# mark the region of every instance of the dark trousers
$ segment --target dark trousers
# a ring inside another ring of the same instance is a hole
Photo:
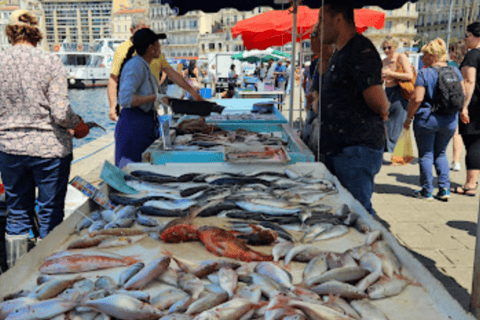
[[[38,218],[40,238],[44,238],[47,234],[63,221],[64,215],[65,200],[72,158],[71,154],[63,158],[45,158],[26,156],[13,155],[0,152],[0,173],[1,171],[6,194],[6,204],[8,211],[6,230],[8,235],[19,235],[28,234],[32,226],[32,219],[35,215],[35,199],[38,206]],[[35,191],[36,186],[38,189],[38,197],[36,200]]]
[[[8,268],[6,260],[6,255],[5,238],[6,218],[5,216],[0,216],[0,273],[1,273],[5,272]]]
[[[115,165],[120,168],[129,163],[130,162],[142,162],[142,154],[159,136],[159,129],[158,118],[155,118],[155,112],[146,113],[139,108],[136,107],[132,108],[123,108],[122,110],[115,129]]]
[[[399,138],[403,128],[403,124],[407,116],[408,101],[404,99],[401,95],[400,90],[400,86],[386,88],[386,94],[388,99],[391,104],[389,111],[388,119],[385,123],[386,141],[386,147],[385,151],[392,153],[394,149]]]

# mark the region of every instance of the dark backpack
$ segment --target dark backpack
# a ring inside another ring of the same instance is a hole
[[[438,74],[438,79],[431,109],[435,113],[442,115],[451,115],[461,111],[463,107],[464,95],[460,78],[452,66],[447,66],[445,67],[434,67]]]

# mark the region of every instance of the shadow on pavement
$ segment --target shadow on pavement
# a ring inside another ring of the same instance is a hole
[[[476,236],[477,228],[477,224],[470,221],[456,220],[451,220],[446,223],[448,226],[456,229],[463,230],[467,231],[469,236]]]
[[[376,183],[374,187],[374,192],[380,194],[399,194],[411,197],[414,189],[408,187],[396,185],[386,184],[382,184]]]
[[[405,183],[406,184],[410,184],[418,187],[419,185],[419,175],[417,174],[413,175],[409,175],[397,173],[388,173],[387,176],[394,177],[395,177],[397,182]],[[437,183],[437,179],[438,178],[434,177],[433,184],[436,185]]]
[[[456,282],[455,279],[441,272],[435,265],[435,261],[416,252],[406,248],[417,260],[421,262],[438,281],[440,281],[453,298],[458,301],[461,306],[467,311],[469,311],[470,295],[467,290]]]

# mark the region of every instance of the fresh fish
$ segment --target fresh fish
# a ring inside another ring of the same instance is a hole
[[[95,286],[93,281],[89,279],[85,279],[75,283],[73,286],[74,289],[78,290],[80,294],[86,293],[90,292],[94,290]]]
[[[285,306],[289,306],[297,308],[301,310],[311,319],[334,320],[351,320],[351,317],[344,314],[319,303],[314,303],[286,297],[277,297],[277,303],[270,309],[280,308],[284,308]]]
[[[154,207],[159,209],[168,210],[184,210],[188,209],[194,205],[198,202],[193,200],[187,199],[180,199],[182,200],[168,201],[151,200],[144,203],[144,206]]]
[[[112,237],[105,240],[101,242],[98,246],[98,248],[107,248],[124,246],[139,242],[146,238],[146,237],[147,236],[143,235],[142,236],[124,237]]]
[[[258,303],[261,299],[262,293],[260,286],[253,284],[255,285],[249,285],[244,287],[237,291],[235,297],[242,298],[250,301],[254,303]]]
[[[300,178],[300,176],[298,174],[291,170],[287,169],[285,171],[285,175],[289,178],[295,180]]]
[[[102,255],[84,255],[78,254],[69,256],[54,258],[44,262],[39,268],[39,271],[43,274],[53,274],[72,273],[97,270],[131,265],[140,261],[135,258],[130,256],[125,256],[121,258],[114,258]]]
[[[107,224],[104,228],[104,229],[121,228],[128,228],[132,227],[136,220],[136,218],[130,218],[128,219],[118,219],[114,221]]]
[[[357,320],[361,320],[362,318],[360,315],[347,301],[342,298],[338,296],[328,296],[327,299],[327,304],[341,309],[344,313],[352,318]],[[364,319],[369,319],[367,318],[363,318]]]
[[[202,312],[215,307],[227,301],[228,299],[228,295],[225,291],[221,293],[213,293],[207,294],[201,298],[189,305],[185,313],[189,315],[194,314],[198,314]]]
[[[255,212],[274,215],[291,215],[300,212],[300,209],[293,209],[281,208],[263,205],[259,204],[255,204],[251,202],[247,201],[239,201],[235,203],[241,208],[250,212]]]
[[[285,257],[285,262],[284,260],[285,265],[289,265],[290,261],[291,261],[295,258],[296,261],[306,262],[309,261],[316,256],[325,252],[323,249],[321,249],[317,246],[309,244],[306,244],[302,245],[296,246],[289,251]]]
[[[293,288],[292,284],[293,278],[291,274],[287,271],[276,264],[269,262],[260,262],[256,265],[255,270],[256,273],[262,274],[271,278],[283,286],[289,289]]]
[[[376,241],[372,246],[373,250],[382,261],[382,270],[388,277],[392,278],[394,274],[401,275],[401,269],[402,267],[400,262],[388,244],[384,241]]]
[[[229,298],[231,299],[234,295],[237,288],[238,282],[238,277],[236,272],[230,268],[221,268],[218,272],[218,282],[220,287],[226,292],[227,292]]]
[[[158,221],[154,218],[138,213],[137,216],[136,220],[137,224],[144,226],[151,227],[155,227],[159,225]]]
[[[286,255],[294,246],[294,245],[292,242],[288,241],[283,241],[285,242],[280,242],[273,247],[272,252],[273,259],[275,262]]]
[[[119,319],[131,320],[132,319],[158,319],[164,315],[164,314],[154,307],[130,296],[126,295],[115,294],[104,298],[95,300],[85,301],[82,305],[93,308],[112,317]]]
[[[193,318],[193,316],[187,314],[183,314],[175,313],[174,314],[170,314],[165,316],[159,319],[162,320],[192,320]]]
[[[65,313],[75,308],[77,302],[61,299],[50,299],[45,301],[35,302],[31,304],[24,305],[13,311],[4,319],[9,320],[21,320],[44,319],[49,319],[53,318],[58,315]]]
[[[257,273],[253,272],[247,276],[243,276],[239,277],[239,281],[244,281],[242,282],[248,281],[249,284],[254,284],[259,286],[262,292],[262,294],[270,298],[272,298],[278,294],[283,292],[287,292],[287,288],[284,287],[279,283],[275,280],[269,277],[262,274]]]
[[[111,210],[103,210],[101,213],[103,221],[107,222],[108,223],[115,221],[117,219],[117,215],[116,215],[115,211]]]
[[[155,207],[145,206],[140,206],[139,211],[146,215],[151,215],[161,217],[178,217],[187,216],[188,214],[187,212],[179,210],[172,210],[160,209]]]
[[[369,272],[357,266],[348,266],[346,267],[332,269],[324,273],[314,277],[308,279],[305,284],[309,287],[315,286],[329,281],[334,280],[342,282],[346,282],[355,281],[361,279],[367,275]]]
[[[167,312],[170,314],[173,313],[183,313],[187,310],[188,306],[192,301],[190,298],[185,298],[187,299],[180,300],[176,302],[169,308]]]
[[[102,220],[98,221],[95,221],[88,229],[89,233],[92,233],[103,229],[107,223],[106,221]]]
[[[320,295],[330,295],[328,294],[337,295],[349,299],[360,299],[365,298],[368,296],[363,292],[359,290],[359,289],[352,285],[334,280],[331,280],[316,286],[310,289]]]
[[[28,297],[20,297],[15,299],[2,302],[0,302],[0,319],[5,319],[9,314],[18,309],[24,306],[39,302],[38,301],[38,300]]]
[[[364,220],[363,218],[359,217],[356,221],[354,225],[354,227],[358,230],[363,233],[367,233],[371,231],[371,229],[368,225]]]
[[[308,262],[304,269],[303,274],[303,282],[305,283],[310,280],[310,279],[315,278],[323,274],[328,271],[327,258],[326,260],[327,255],[325,254],[320,254]]]
[[[106,131],[104,127],[93,121],[88,121],[90,122],[85,122],[85,123],[89,129],[95,128],[96,127],[102,129],[104,131]]]
[[[37,277],[37,282],[36,280],[37,285],[41,285],[45,283],[54,279],[54,277],[45,275],[41,275]],[[4,297],[4,300],[8,300],[10,299],[5,299]]]
[[[344,235],[349,232],[349,227],[348,227],[344,225],[336,225],[326,230],[315,237],[312,241],[318,241],[331,239],[343,236]]]
[[[195,320],[209,320],[213,319],[230,320],[238,320],[250,310],[259,308],[262,305],[252,303],[249,301],[244,299],[236,298],[205,311],[196,316]]]
[[[129,290],[141,290],[149,284],[153,280],[157,278],[164,272],[167,270],[171,260],[169,256],[164,256],[164,257],[157,259],[153,261],[148,265],[133,276],[124,284],[124,289]]]
[[[369,245],[371,245],[376,241],[382,236],[381,231],[377,230],[375,230],[366,234],[366,236],[364,244],[368,246]]]
[[[155,297],[151,299],[151,303],[153,307],[160,309],[158,310],[163,310],[169,308],[176,302],[182,300],[187,299],[191,296],[190,295],[180,289],[172,287],[170,289],[159,292]]]
[[[79,224],[77,224],[76,228],[76,232],[78,233],[82,230],[86,228],[88,228],[92,225],[94,221],[89,217],[85,217]]]
[[[169,284],[173,286],[178,286],[178,282],[179,272],[169,267],[165,272],[160,275],[157,280],[158,280],[167,284]]]
[[[205,283],[197,277],[192,274],[186,273],[188,274],[183,274],[179,276],[178,283],[181,289],[182,289],[191,295],[192,300],[196,300],[204,290]]]
[[[333,227],[333,224],[329,223],[321,223],[313,225],[305,232],[300,240],[300,242],[312,242],[318,236],[327,230]]]
[[[388,320],[388,318],[384,315],[382,311],[374,305],[367,299],[362,299],[364,300],[357,300],[353,301],[350,303],[353,308],[359,313],[362,319],[375,320]]]
[[[118,211],[116,215],[117,220],[128,219],[135,219],[136,217],[137,208],[133,207],[135,206],[127,205]]]
[[[110,277],[108,276],[99,276],[95,282],[95,289],[98,290],[115,288],[117,285],[116,281]]]
[[[90,237],[94,237],[99,235],[120,236],[131,236],[144,235],[146,231],[136,229],[124,228],[115,228],[117,229],[100,230],[89,234]]]
[[[369,252],[363,255],[360,260],[360,267],[370,272],[370,274],[364,278],[358,283],[356,285],[357,288],[362,291],[366,290],[370,285],[374,283],[383,275],[382,268],[382,263],[381,259],[374,254]]]
[[[209,182],[210,185],[218,186],[225,185],[231,186],[232,185],[242,185],[261,184],[269,187],[273,184],[269,181],[252,177],[232,177],[228,178],[220,178]]]
[[[395,277],[393,278],[388,278],[382,279],[378,281],[372,285],[367,288],[368,297],[371,299],[382,299],[388,297],[394,296],[399,294],[403,291],[405,287],[411,283],[411,281],[404,279]]]
[[[97,246],[104,241],[110,238],[110,236],[101,236],[91,237],[87,235],[87,236],[84,237],[70,243],[67,248],[68,250],[77,249],[82,249],[91,247],[95,247]]]
[[[297,286],[292,289],[292,293],[297,297],[301,299],[301,300],[308,301],[320,302],[320,296],[316,293],[310,290],[305,288],[302,286]]]
[[[142,181],[133,180],[129,180],[125,183],[132,188],[140,192],[144,191],[145,192],[157,193],[158,194],[163,193],[167,193],[180,199],[182,198],[179,193],[179,191],[173,188],[167,187],[168,186]]]
[[[66,289],[71,287],[75,283],[84,279],[80,276],[72,279],[54,279],[43,284],[39,286],[27,296],[31,298],[38,300],[45,300],[50,299],[55,297],[59,294]]]

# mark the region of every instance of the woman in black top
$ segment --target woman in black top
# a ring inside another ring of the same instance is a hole
[[[477,180],[480,173],[480,22],[476,22],[467,26],[467,30],[465,36],[465,42],[468,49],[472,49],[466,55],[460,67],[464,81],[466,94],[462,112],[460,114],[460,118],[459,131],[463,139],[466,151],[466,161],[467,175],[465,185],[451,189],[452,192],[471,196],[475,196],[478,184]]]
[[[187,72],[187,77],[186,77],[189,84],[199,92],[200,92],[201,86],[199,80],[199,71],[195,60],[191,60],[188,67]]]

